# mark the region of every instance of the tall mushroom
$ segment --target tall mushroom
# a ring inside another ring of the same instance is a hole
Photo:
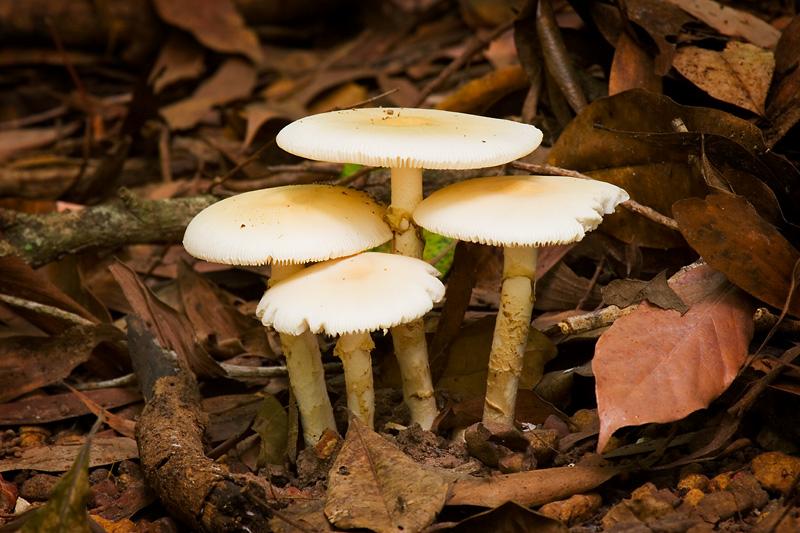
[[[364,193],[352,189],[323,185],[297,185],[248,192],[218,202],[199,213],[188,225],[184,238],[184,246],[191,255],[205,260],[232,265],[272,265],[271,283],[276,283],[304,268],[304,263],[321,261],[354,254],[379,245],[391,239],[391,231],[383,220],[384,209]],[[290,384],[298,405],[306,444],[315,445],[326,429],[336,430],[331,403],[327,393],[319,348],[316,338],[309,332],[299,335],[280,335],[286,361]]]
[[[444,287],[437,277],[438,271],[426,262],[418,259],[383,253],[369,252],[314,265],[276,284],[266,291],[257,308],[257,315],[265,325],[270,325],[280,332],[292,335],[300,335],[308,331],[340,336],[334,352],[341,358],[344,367],[348,409],[369,427],[373,427],[374,407],[373,379],[370,353],[374,345],[369,333],[403,324],[421,318],[444,294]]]
[[[556,176],[502,176],[468,180],[438,190],[422,202],[414,213],[414,220],[422,227],[449,237],[467,241],[504,247],[504,264],[501,296],[490,355],[487,385],[483,416],[483,421],[509,425],[514,422],[514,408],[533,307],[537,250],[538,246],[576,242],[602,222],[602,215],[612,213],[618,204],[628,199],[628,195],[623,189],[604,182]]]
[[[536,127],[511,121],[437,110],[406,108],[368,108],[328,112],[303,118],[288,125],[277,136],[277,144],[285,150],[308,159],[386,167],[391,168],[391,203],[386,217],[394,232],[394,249],[396,253],[417,258],[422,257],[423,243],[410,215],[423,197],[422,169],[467,169],[488,167],[508,162],[532,152],[541,143],[542,133]],[[392,337],[402,377],[404,398],[412,414],[412,420],[428,430],[437,414],[422,321],[415,321],[392,329]]]

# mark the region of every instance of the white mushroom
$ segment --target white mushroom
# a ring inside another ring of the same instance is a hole
[[[480,168],[503,164],[528,154],[540,144],[543,135],[536,127],[511,121],[438,110],[407,108],[365,108],[329,112],[303,118],[283,128],[276,139],[278,145],[289,152],[310,159],[325,161],[389,167],[391,171],[391,204],[386,218],[394,231],[394,249],[396,253],[417,258],[421,258],[424,244],[410,216],[423,197],[422,169],[463,169]],[[428,430],[437,414],[434,398],[423,325],[420,321],[393,328],[392,337],[404,385],[404,399],[412,414],[412,420]]]
[[[422,227],[451,238],[504,247],[504,267],[501,297],[490,356],[486,396],[483,417],[484,422],[513,424],[518,383],[533,309],[537,246],[577,242],[602,222],[602,215],[612,213],[618,204],[628,199],[628,194],[618,187],[604,182],[556,176],[502,176],[469,180],[440,189],[422,202],[414,213],[414,220]]]
[[[297,185],[254,191],[223,200],[203,210],[188,225],[184,238],[184,247],[193,256],[210,261],[234,265],[272,265],[271,283],[275,283],[301,270],[306,262],[315,262],[353,254],[379,245],[391,239],[391,231],[383,220],[384,209],[364,193],[352,189],[322,185]],[[326,429],[336,430],[333,412],[327,393],[319,348],[315,337],[309,332],[298,335],[280,335],[286,361],[290,384],[299,408],[305,441],[309,445],[315,445]]]
[[[349,410],[363,422],[372,428],[374,413],[374,395],[370,353],[374,345],[368,332],[390,328],[419,319],[444,295],[444,287],[437,277],[437,270],[425,262],[418,259],[383,253],[369,252],[314,265],[276,284],[266,291],[257,308],[257,315],[264,323],[285,334],[298,335],[308,331],[340,336],[334,352],[341,358],[344,368]]]

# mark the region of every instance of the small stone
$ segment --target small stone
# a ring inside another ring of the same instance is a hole
[[[578,427],[579,431],[593,431],[598,430],[600,424],[598,414],[596,409],[581,409],[576,411],[570,419],[574,425]]]
[[[565,524],[570,525],[583,522],[592,517],[598,510],[602,504],[602,499],[600,495],[596,494],[579,494],[573,496],[568,499],[549,503],[543,506],[539,510],[540,513],[551,518],[558,520]]]
[[[702,492],[706,491],[708,488],[710,480],[707,476],[697,473],[689,474],[681,478],[677,486],[678,490],[687,492],[691,490],[698,490]]]
[[[686,493],[683,498],[683,502],[693,507],[697,506],[701,500],[705,497],[705,493],[701,490],[697,488],[691,488]]]
[[[712,492],[716,492],[721,491],[727,489],[730,484],[732,476],[730,472],[725,472],[716,476],[709,481],[708,487],[708,491]]]
[[[23,482],[20,488],[20,496],[32,501],[43,501],[48,500],[53,489],[60,479],[59,477],[47,474],[43,474],[39,473],[32,476]]]
[[[788,494],[800,475],[800,458],[787,455],[781,452],[768,452],[759,455],[751,461],[751,467],[754,475],[763,488],[768,490],[780,492],[785,495]]]

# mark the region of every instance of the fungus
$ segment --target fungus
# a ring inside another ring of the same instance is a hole
[[[266,291],[257,308],[257,315],[265,325],[270,325],[280,332],[297,336],[305,332],[322,333],[339,337],[334,353],[341,358],[344,368],[348,409],[365,424],[372,428],[374,415],[374,394],[370,352],[374,346],[370,335],[372,331],[383,330],[419,319],[444,295],[444,286],[437,278],[438,271],[427,263],[418,259],[383,253],[369,252],[353,256],[316,264],[276,284]]]
[[[322,185],[296,185],[248,192],[215,203],[198,214],[189,224],[184,235],[184,245],[188,253],[204,260],[233,265],[271,265],[271,285],[305,268],[304,263],[321,261],[353,254],[379,245],[391,239],[391,231],[383,220],[384,209],[364,193],[352,189]],[[326,429],[336,430],[333,412],[327,393],[320,352],[316,338],[309,332],[298,335],[280,335],[291,386],[298,405],[306,444],[315,445]]]
[[[394,252],[416,258],[421,258],[424,243],[412,221],[411,213],[422,199],[423,193],[422,169],[467,169],[488,167],[505,163],[528,154],[541,143],[542,132],[533,126],[510,121],[439,110],[407,108],[364,108],[329,112],[310,116],[293,122],[281,130],[276,139],[278,145],[286,151],[309,159],[387,167],[391,169],[391,203],[386,217],[394,233]],[[434,398],[423,325],[420,320],[393,329],[392,337],[403,382],[404,399],[412,414],[412,420],[428,430],[437,414]]]
[[[501,296],[490,355],[483,421],[511,425],[514,420],[514,408],[533,307],[537,250],[539,246],[577,242],[602,222],[603,215],[612,213],[618,204],[628,199],[628,195],[623,189],[604,182],[556,176],[502,176],[467,180],[436,191],[419,205],[414,213],[416,223],[429,230],[456,239],[503,247],[504,263]]]

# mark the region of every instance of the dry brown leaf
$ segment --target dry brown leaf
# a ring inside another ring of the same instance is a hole
[[[0,404],[0,425],[41,424],[59,421],[87,414],[91,412],[86,406],[71,393],[33,396],[10,403]],[[110,388],[86,391],[84,394],[97,404],[106,409],[110,409],[141,401],[141,395],[137,390],[125,388]]]
[[[672,65],[686,78],[713,97],[761,115],[765,113],[764,106],[775,66],[775,60],[772,52],[750,44],[730,41],[722,52],[690,46],[678,49]]]
[[[94,401],[91,397],[84,393],[67,384],[64,384],[91,412],[99,418],[102,418],[107,425],[125,437],[135,438],[135,422],[131,420],[127,419],[109,411]]]
[[[527,76],[523,68],[519,65],[514,65],[495,70],[481,77],[468,82],[446,97],[438,104],[435,108],[456,112],[481,113],[503,97],[511,93],[525,88],[529,84]]]
[[[614,305],[621,308],[637,304],[645,300],[654,305],[663,309],[674,309],[682,314],[688,311],[688,307],[669,286],[666,277],[666,269],[648,281],[629,279],[620,279],[612,281],[602,288],[603,301],[604,305]]]
[[[9,400],[43,386],[58,382],[67,377],[76,366],[89,360],[92,352],[101,341],[120,338],[120,331],[111,326],[102,325],[94,327],[75,326],[55,337],[13,337],[0,339],[0,402]]]
[[[624,17],[642,27],[654,41],[659,52],[655,58],[656,73],[663,76],[669,71],[675,51],[675,42],[682,42],[688,38],[683,27],[695,20],[679,8],[675,6],[660,0],[627,0],[622,5],[625,12]]]
[[[352,418],[344,443],[329,473],[328,489],[325,514],[334,526],[345,529],[364,528],[379,532],[417,532],[431,524],[445,503],[448,485],[440,475],[419,465],[387,440],[368,428],[356,418]]]
[[[225,61],[213,75],[201,84],[192,96],[185,99],[161,108],[160,113],[173,130],[187,129],[196,125],[203,117],[209,111],[215,106],[244,98],[250,95],[256,83],[256,71],[251,65],[242,59],[233,58]]]
[[[454,526],[443,530],[455,533],[471,533],[479,531],[503,533],[520,532],[553,533],[567,533],[568,529],[565,524],[514,502],[506,502],[500,506],[485,512],[477,514],[465,519]]]
[[[724,35],[743,38],[754,44],[764,48],[774,48],[780,36],[780,32],[767,22],[749,13],[728,6],[724,6],[714,0],[666,0],[677,6],[704,22]]]
[[[48,472],[60,472],[67,471],[71,466],[80,452],[82,445],[51,445],[23,448],[21,456],[0,460],[0,472],[19,470],[34,470]],[[134,459],[138,457],[138,448],[135,440],[127,437],[100,438],[96,437],[92,441],[89,464],[90,468],[107,465],[129,459]]]
[[[496,507],[510,500],[525,506],[540,505],[567,498],[573,495],[590,491],[619,473],[618,469],[609,467],[587,466],[578,465],[573,467],[550,468],[483,478],[468,478],[456,481],[452,486],[447,505],[471,505],[483,507]]]
[[[197,78],[205,69],[203,49],[197,45],[195,41],[180,32],[173,32],[162,48],[151,71],[149,81],[153,86],[153,90],[156,94],[169,85],[178,81]]]
[[[263,56],[257,35],[247,27],[232,0],[155,0],[154,5],[160,17],[166,22],[189,32],[202,44],[218,52],[231,53],[240,53],[248,57],[257,65],[262,61]]]
[[[705,264],[678,272],[670,281],[670,286],[691,309],[684,315],[643,303],[633,312],[618,319],[598,340],[592,366],[595,375],[598,412],[601,422],[598,450],[602,450],[613,432],[624,426],[672,422],[705,407],[731,385],[747,355],[749,343],[753,335],[752,306],[742,293],[720,273]]]
[[[765,221],[743,197],[730,195],[710,195],[704,199],[692,198],[677,202],[674,207],[674,215],[681,231],[689,243],[704,259],[710,266],[725,274],[731,282],[750,294],[776,308],[783,309],[789,294],[794,266],[800,258],[800,252],[772,225]],[[800,297],[796,293],[788,308],[790,314],[800,317]]]
[[[211,357],[202,346],[197,343],[189,320],[159,299],[141,282],[132,269],[123,263],[117,262],[108,267],[123,291],[134,312],[143,319],[148,329],[164,348],[174,350],[183,361],[199,376],[220,377],[225,375],[225,371]]]
[[[629,89],[639,88],[658,93],[662,93],[661,77],[655,73],[655,64],[653,58],[630,36],[626,32],[622,32],[618,38],[609,76],[609,83],[608,94],[613,95]]]

